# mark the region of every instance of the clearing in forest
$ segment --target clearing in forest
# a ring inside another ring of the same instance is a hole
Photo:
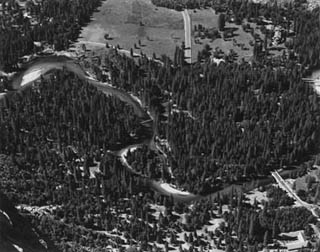
[[[192,26],[192,57],[193,61],[197,61],[198,52],[202,50],[207,43],[213,51],[221,51],[225,54],[229,54],[232,49],[236,58],[240,62],[242,58],[246,61],[250,61],[253,57],[254,41],[260,41],[263,45],[265,37],[261,30],[261,25],[259,26],[255,23],[244,20],[241,25],[237,25],[232,13],[228,21],[226,13],[222,14],[225,16],[224,28],[220,31],[219,26],[219,16],[223,13],[218,13],[211,8],[196,10],[188,10],[192,21],[191,28]],[[282,55],[285,48],[283,42],[274,47],[271,46],[272,41],[269,37],[267,40],[269,56],[273,57]],[[272,30],[269,32],[274,32],[274,26],[271,21],[266,21],[268,25],[264,26]],[[216,55],[222,55],[217,53]]]
[[[107,42],[114,46],[118,45],[122,48],[129,50],[133,48],[134,53],[140,54],[141,51],[151,57],[155,53],[157,57],[166,54],[173,57],[176,46],[180,46],[184,39],[184,27],[182,14],[174,10],[154,6],[150,0],[108,0],[104,1],[98,12],[94,13],[93,19],[88,26],[83,28],[79,41],[89,41],[103,43]],[[109,39],[105,40],[105,34],[109,34]]]

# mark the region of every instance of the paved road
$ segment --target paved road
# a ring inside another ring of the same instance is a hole
[[[281,188],[282,188],[286,191],[287,191],[289,195],[297,201],[301,206],[305,207],[311,211],[312,205],[305,202],[301,200],[299,196],[296,195],[296,194],[286,182],[277,171],[271,173],[272,175],[275,179]]]
[[[317,211],[315,210],[319,207],[318,206],[314,204],[310,204],[301,200],[300,198],[292,189],[281,176],[277,171],[271,173],[272,175],[275,179],[280,187],[282,188],[293,198],[302,206],[308,209],[318,220],[319,222],[319,215]],[[320,239],[320,232],[319,228],[315,225],[311,224],[311,226],[313,229],[318,238]]]
[[[191,19],[187,9],[185,9],[182,13],[184,21],[185,40],[185,61],[190,64],[192,60],[191,37]]]

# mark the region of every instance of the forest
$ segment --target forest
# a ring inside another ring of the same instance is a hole
[[[32,16],[25,16],[18,3],[14,0],[1,0],[0,4],[2,8],[2,15],[0,15],[0,61],[3,68],[8,70],[16,68],[19,58],[25,55],[38,51],[38,49],[33,42],[45,42],[53,46],[57,50],[62,50],[66,49],[78,38],[81,27],[90,21],[90,16],[97,8],[101,4],[101,0],[93,0],[89,1],[83,0],[62,0],[40,1],[36,6],[35,1],[27,1],[26,6],[26,10]]]
[[[170,63],[161,67],[143,60],[140,61],[141,66],[136,66],[133,60],[114,54],[108,59],[107,66],[111,69],[119,66],[121,74],[112,74],[112,82],[125,89],[131,91],[144,90],[143,98],[152,109],[159,122],[158,127],[159,137],[167,139],[171,147],[169,162],[178,184],[191,191],[205,194],[212,190],[211,185],[222,183],[227,184],[268,175],[270,171],[282,166],[296,164],[302,161],[306,155],[315,151],[319,124],[319,114],[318,98],[312,88],[301,80],[304,72],[290,60],[286,61],[286,67],[278,67],[275,71],[271,66],[266,68],[263,64],[230,64],[196,63],[191,67],[187,65],[178,65],[174,68],[169,67]],[[173,102],[179,109],[189,111],[195,119],[186,116],[182,113],[172,113]],[[167,93],[171,93],[172,103],[165,108],[160,104],[167,102]],[[143,78],[139,77],[141,68],[148,69],[148,76]],[[143,165],[137,163],[136,167],[141,170]],[[141,149],[141,155],[147,154]]]
[[[153,243],[164,244],[168,251],[169,247],[179,244],[176,231],[185,233],[182,240],[191,244],[189,251],[205,249],[211,245],[205,240],[206,236],[216,240],[217,248],[231,251],[235,249],[257,251],[270,242],[282,232],[304,229],[309,237],[313,233],[308,224],[317,222],[310,212],[304,208],[279,207],[267,202],[280,195],[285,198],[285,192],[273,186],[268,189],[268,201],[263,203],[262,210],[256,203],[249,205],[244,194],[233,193],[219,197],[214,201],[204,200],[198,202],[191,208],[167,198],[148,192],[139,195],[143,182],[132,179],[128,181],[129,175],[118,169],[122,169],[115,162],[107,167],[107,171],[112,171],[112,176],[101,174],[89,179],[85,176],[76,176],[67,172],[67,168],[55,167],[34,173],[13,164],[10,157],[5,158],[1,156],[1,177],[6,178],[11,174],[11,182],[20,183],[25,180],[24,192],[29,196],[18,200],[28,205],[37,206],[46,205],[57,206],[50,211],[50,215],[38,211],[32,214],[22,208],[21,212],[24,216],[24,222],[32,224],[36,231],[49,244],[51,240],[60,251],[87,251],[91,248],[101,252],[108,245],[115,246],[124,251],[122,245],[129,242],[132,246],[140,244],[142,250],[147,251],[158,250]],[[213,218],[221,218],[224,222],[214,231],[205,230],[205,237],[199,230]],[[21,192],[19,187],[15,190],[7,184],[0,190],[7,193],[13,200],[21,197]],[[15,211],[8,211],[9,199],[5,199],[1,209],[7,211],[13,221],[21,221],[21,217],[17,217]],[[164,205],[165,209],[158,218],[154,218],[152,204]],[[45,202],[40,202],[38,198],[37,189],[46,191]],[[181,223],[179,219],[179,214],[186,214],[186,223]],[[228,205],[228,210],[223,210],[222,205]],[[61,172],[65,177],[61,180],[59,176]],[[131,191],[132,185],[137,185]],[[114,234],[124,234],[118,236]],[[184,251],[181,247],[180,251]]]
[[[193,233],[184,238],[195,247],[205,247],[196,231],[213,216],[221,216],[228,223],[227,228],[222,226],[219,232],[209,235],[218,237],[218,247],[224,238],[228,245],[225,249],[250,247],[254,251],[281,232],[307,228],[307,223],[315,223],[311,213],[302,208],[279,208],[279,204],[289,206],[293,203],[279,190],[269,189],[270,204],[265,205],[262,211],[247,205],[243,195],[234,194],[220,197],[214,201],[208,200],[200,202],[191,210],[169,198],[161,196],[151,191],[144,179],[133,175],[124,168],[117,157],[107,153],[108,149],[115,150],[135,140],[129,132],[134,132],[139,136],[139,122],[131,108],[113,97],[107,97],[93,87],[77,78],[74,74],[63,71],[56,71],[48,78],[43,78],[31,88],[12,95],[1,108],[1,140],[2,166],[0,170],[2,179],[0,191],[4,192],[15,205],[22,204],[34,206],[54,205],[58,207],[49,215],[30,215],[30,220],[40,233],[53,240],[60,249],[66,251],[80,251],[85,246],[97,248],[117,244],[121,246],[128,239],[134,242],[141,241],[144,249],[152,249],[146,241],[156,241],[160,244],[175,244],[176,235],[171,234],[169,243],[164,232],[169,226],[179,230],[186,230]],[[210,62],[186,65],[181,61],[177,50],[175,63],[166,57],[163,66],[142,57],[137,65],[134,60],[112,51],[106,58],[106,66],[111,72],[112,82],[122,88],[141,95],[158,123],[156,129],[160,138],[167,138],[172,151],[167,154],[175,178],[164,178],[161,171],[161,160],[146,148],[142,148],[127,157],[134,168],[153,178],[167,179],[191,191],[205,194],[216,189],[210,186],[212,182],[231,184],[237,181],[254,179],[257,175],[264,176],[281,165],[296,163],[312,150],[317,140],[318,114],[318,98],[310,86],[300,80],[303,74],[293,62],[287,62],[288,68],[279,68],[275,71],[258,64],[222,64],[218,66]],[[151,203],[164,204],[167,212],[155,219],[150,208]],[[235,221],[232,212],[221,211],[223,203],[234,209],[245,208],[244,215]],[[175,220],[173,211],[180,214],[187,212],[188,216],[184,225]],[[274,216],[283,216],[275,225],[269,225]],[[125,235],[121,238],[110,235],[116,229]],[[179,109],[188,110],[195,118],[190,118],[183,113],[179,113]],[[162,105],[170,98],[173,102]],[[239,232],[236,239],[232,233]],[[148,223],[154,223],[153,229]]]
[[[294,201],[279,187],[267,187],[267,202],[249,204],[244,193],[231,193],[195,202],[191,207],[151,190],[147,180],[128,171],[113,152],[135,142],[145,134],[146,129],[128,105],[112,96],[107,96],[75,75],[62,69],[41,78],[32,88],[10,94],[0,106],[0,172],[1,178],[0,191],[6,195],[5,201],[21,208],[20,212],[48,244],[52,241],[59,251],[101,251],[109,245],[124,249],[123,244],[139,245],[143,251],[158,251],[156,244],[164,245],[166,252],[174,245],[180,246],[180,251],[184,251],[178,240],[178,233],[183,233],[183,241],[191,244],[190,252],[212,249],[206,236],[215,241],[217,248],[227,251],[260,251],[282,232],[304,230],[307,237],[314,235],[309,224],[317,224],[317,220],[305,207],[293,207]],[[112,49],[90,66],[98,79],[102,81],[102,65],[110,73],[112,85],[137,95],[154,118],[155,139],[169,158],[165,161],[145,145],[127,156],[127,160],[134,169],[150,179],[165,181],[196,194],[207,195],[229,186],[268,177],[271,171],[284,167],[298,166],[318,150],[320,118],[319,98],[311,87],[301,79],[319,64],[318,46],[319,38],[319,10],[307,11],[299,2],[283,7],[275,5],[257,5],[251,2],[228,1],[225,5],[215,6],[209,1],[152,1],[157,5],[175,9],[179,3],[188,8],[199,8],[195,3],[203,3],[221,12],[231,9],[239,22],[245,18],[257,19],[261,14],[282,25],[288,16],[295,33],[293,49],[296,57],[283,56],[279,59],[271,59],[262,54],[250,63],[223,62],[218,65],[209,60],[210,52],[205,48],[197,62],[190,65],[184,62],[183,48],[177,47],[174,57],[162,56],[160,64],[143,56],[135,59],[123,55]],[[80,27],[89,21],[90,15],[99,6],[100,1],[50,1],[35,5],[30,3],[27,7],[38,22],[32,25],[29,19],[23,17],[14,1],[2,1],[2,8],[7,14],[1,16],[0,43],[0,60],[6,69],[16,69],[19,57],[37,51],[34,41],[44,41],[54,45],[56,50],[66,49],[78,35]],[[201,230],[211,220],[219,218],[222,222],[215,231]],[[42,206],[55,206],[48,214],[38,211]],[[154,205],[164,206],[164,211],[155,217]],[[164,172],[166,165],[174,172],[172,177]],[[26,206],[32,206],[37,210],[32,215]],[[185,215],[184,223],[179,219]]]

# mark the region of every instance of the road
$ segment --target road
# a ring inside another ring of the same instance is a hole
[[[185,61],[190,64],[191,64],[192,60],[192,51],[191,46],[192,48],[191,39],[191,19],[187,9],[185,9],[182,13],[184,21],[185,40]]]
[[[272,175],[275,179],[280,187],[283,189],[303,207],[307,208],[318,220],[319,222],[319,215],[317,211],[315,210],[319,207],[317,205],[311,204],[308,203],[301,200],[300,198],[292,189],[281,176],[277,171],[271,173]],[[311,226],[313,229],[318,238],[320,239],[320,232],[319,228],[315,225],[312,224]]]
[[[280,187],[286,191],[287,191],[288,194],[298,202],[301,206],[305,207],[311,211],[311,209],[312,205],[305,202],[301,200],[299,196],[296,195],[296,194],[291,188],[285,181],[277,171],[271,173],[272,175],[275,179]],[[315,216],[318,217],[320,216]]]

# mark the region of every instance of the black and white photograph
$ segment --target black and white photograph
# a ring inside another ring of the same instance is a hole
[[[320,0],[0,0],[0,252],[320,252]]]

